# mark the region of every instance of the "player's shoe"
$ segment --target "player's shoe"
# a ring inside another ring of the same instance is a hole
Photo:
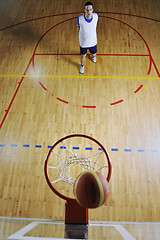
[[[80,69],[80,73],[83,74],[84,72],[84,66],[81,65]]]
[[[96,57],[95,58],[93,55],[92,60],[95,64],[97,60],[96,61]]]

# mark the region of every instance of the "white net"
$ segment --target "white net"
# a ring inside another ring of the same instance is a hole
[[[62,141],[62,146],[59,147],[58,151],[55,149],[52,150],[52,155],[54,155],[54,164],[48,165],[48,169],[52,169],[57,172],[56,176],[58,177],[52,181],[52,184],[60,181],[65,182],[73,186],[75,178],[73,175],[73,171],[69,169],[73,166],[77,165],[81,169],[79,173],[83,171],[83,170],[87,171],[88,170],[100,171],[106,168],[109,168],[105,158],[105,162],[107,165],[104,165],[104,151],[100,148],[95,148],[98,150],[92,152],[92,148],[88,148],[88,150],[91,150],[89,155],[88,153],[87,156],[82,156],[73,150],[76,150],[80,148],[72,148],[72,150],[68,148],[65,142],[66,141]],[[106,172],[105,170],[105,176],[106,174],[107,170]]]

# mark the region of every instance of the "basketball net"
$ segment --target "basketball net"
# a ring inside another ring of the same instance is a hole
[[[62,142],[63,146],[61,146],[61,154],[58,153],[53,150],[52,149],[52,154],[54,154],[58,157],[58,161],[59,163],[56,167],[52,166],[48,166],[48,168],[55,169],[56,169],[58,174],[59,178],[51,182],[53,183],[57,183],[55,182],[61,181],[65,182],[71,185],[73,185],[75,179],[72,179],[72,177],[68,176],[68,171],[69,167],[73,164],[77,164],[81,166],[84,170],[90,170],[99,171],[104,168],[108,168],[108,164],[107,166],[103,166],[98,163],[98,161],[103,153],[103,149],[99,148],[97,153],[89,156],[89,157],[82,156],[78,156],[78,154],[74,153],[74,152],[67,148],[65,141],[63,140]]]
[[[88,209],[81,206],[76,200],[73,195],[73,185],[77,175],[83,171],[95,171],[99,172],[106,177],[107,181],[109,182],[111,175],[111,165],[109,157],[104,147],[95,139],[89,136],[81,134],[72,134],[58,140],[51,148],[48,154],[47,158],[45,162],[44,168],[46,180],[49,186],[54,193],[61,198],[66,201],[65,208],[65,223],[78,224],[88,224]],[[83,150],[89,150],[87,153]],[[86,146],[90,146],[89,148]]]

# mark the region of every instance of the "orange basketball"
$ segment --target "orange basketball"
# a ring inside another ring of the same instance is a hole
[[[84,171],[86,172],[82,172],[76,179],[73,186],[73,191],[76,199],[78,203],[82,206],[86,208],[95,208],[99,207],[105,203],[107,199],[109,192],[109,188],[108,183],[106,179],[103,175],[98,172],[92,171]]]

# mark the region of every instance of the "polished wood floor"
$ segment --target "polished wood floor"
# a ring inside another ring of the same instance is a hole
[[[12,1],[7,0],[0,2],[0,126],[0,216],[25,218],[64,219],[64,201],[56,196],[49,188],[44,177],[44,163],[49,150],[48,146],[52,146],[57,140],[69,134],[78,133],[89,135],[95,138],[105,146],[111,159],[112,169],[112,176],[109,184],[110,192],[107,202],[103,207],[89,211],[89,220],[96,221],[160,222],[160,190],[159,186],[160,178],[160,110],[159,106],[160,88],[160,47],[159,43],[160,35],[160,16],[159,12],[160,4],[159,0],[111,1],[93,1],[95,10],[100,15],[97,29],[98,39],[98,47],[97,64],[92,63],[89,55],[86,60],[84,76],[79,74],[80,61],[78,35],[76,23],[76,18],[83,10],[83,2],[75,0],[45,1],[24,1],[20,0]]]

